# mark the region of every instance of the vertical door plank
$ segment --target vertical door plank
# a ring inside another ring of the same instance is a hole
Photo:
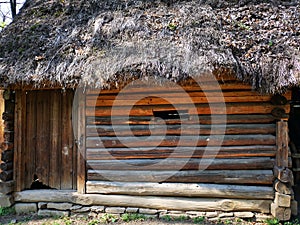
[[[38,91],[37,94],[37,135],[36,142],[37,140],[36,147],[36,174],[41,182],[47,185],[49,185],[49,162],[50,158],[49,143],[50,130],[49,105],[49,100],[50,92],[48,91]]]
[[[25,135],[24,134],[26,144],[23,155],[23,159],[25,164],[25,173],[26,179],[25,184],[25,188],[30,188],[31,184],[32,184],[35,171],[36,146],[36,115],[37,117],[36,108],[36,91],[29,91],[31,92],[27,92],[26,97],[26,130],[27,128]]]
[[[69,135],[70,130],[69,126],[71,118],[71,112],[69,100],[68,93],[66,90],[62,95],[62,136],[61,157],[62,161],[61,168],[61,189],[71,189],[72,187],[72,146],[70,146],[70,133]]]
[[[50,167],[49,182],[49,186],[53,188],[59,189],[61,188],[60,179],[61,156],[60,152],[61,146],[61,92],[60,90],[56,90],[51,92],[50,99]]]

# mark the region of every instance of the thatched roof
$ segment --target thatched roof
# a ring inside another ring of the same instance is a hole
[[[15,21],[0,33],[0,72],[2,87],[13,84],[58,85],[73,87],[79,84],[106,87],[110,83],[150,74],[156,77],[164,77],[176,81],[181,80],[188,76],[200,76],[205,73],[226,70],[235,74],[239,79],[252,84],[254,88],[271,93],[279,92],[291,86],[300,84],[300,11],[299,0],[290,1],[236,0],[168,1],[142,0],[44,0],[28,0]]]

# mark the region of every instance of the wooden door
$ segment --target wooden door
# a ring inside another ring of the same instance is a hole
[[[77,157],[72,128],[72,107],[74,91],[49,90],[37,91],[20,92],[21,97],[18,99],[23,99],[22,103],[16,103],[23,106],[16,109],[22,111],[23,116],[20,116],[22,125],[22,129],[17,138],[22,140],[14,142],[22,146],[22,153],[17,155],[17,168],[18,177],[17,182],[19,189],[39,188],[40,183],[42,189],[48,187],[58,189],[76,189],[76,157]],[[34,182],[35,185],[31,185],[37,177],[39,182]]]

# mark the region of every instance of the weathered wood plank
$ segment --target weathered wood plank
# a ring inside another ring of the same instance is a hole
[[[287,121],[278,121],[277,124],[276,143],[277,147],[276,164],[279,167],[288,167],[288,163],[289,145],[288,126],[288,125]]]
[[[62,93],[62,136],[61,157],[61,189],[72,189],[73,177],[73,148],[72,135],[73,135],[71,127],[71,111],[72,107],[71,92],[67,91]]]
[[[278,108],[280,107],[274,105],[266,103],[254,104],[256,103],[227,103],[225,110],[223,104],[200,104],[191,106],[187,105],[176,105],[176,110],[189,110],[189,115],[199,115],[222,114],[227,113],[228,115],[235,114],[270,114],[274,108]],[[157,111],[174,110],[174,105],[154,105],[152,106],[135,106],[121,107],[117,106],[112,108],[113,107],[86,107],[86,116],[122,116],[126,115],[126,112],[130,116],[153,116],[153,110]],[[287,114],[289,111],[290,105],[280,106],[281,110],[282,108]]]
[[[24,123],[26,116],[26,94],[20,90],[17,90],[15,93],[16,106],[15,107],[15,115],[14,132],[15,130],[14,137],[14,165],[15,165],[13,177],[16,182],[16,191],[21,191],[24,187],[24,181],[23,177],[24,177],[23,163],[22,157],[23,153],[24,139],[22,139],[22,134],[26,133],[26,128]]]
[[[86,156],[88,160],[92,160],[123,159],[134,159],[147,158],[151,159],[172,158],[213,158],[228,158],[251,157],[275,157],[276,151],[276,146],[254,146],[247,146],[213,147],[182,147],[174,149],[175,148],[168,148],[158,147],[153,149],[145,148],[104,148],[106,149],[97,148],[95,149],[87,148],[87,154]]]
[[[36,106],[38,110],[36,119],[37,126],[36,133],[38,134],[36,137],[36,168],[35,172],[40,182],[45,183],[43,184],[49,185],[50,157],[50,148],[49,144],[50,134],[50,121],[49,108],[50,104],[49,99],[49,92],[43,91],[38,91],[37,96],[37,106]]]
[[[177,119],[162,121],[154,120],[153,116],[141,116],[129,117],[131,118],[121,116],[117,117],[86,117],[86,124],[91,125],[111,125],[113,120],[113,125],[148,125],[153,123],[158,124],[163,123],[168,125],[179,124],[190,124],[194,125],[201,124],[205,125],[205,124],[209,125],[213,123],[214,124],[225,124],[223,123],[232,124],[251,124],[249,123],[258,124],[266,124],[270,123],[275,124],[275,118],[271,115],[266,114],[264,115],[259,115],[256,114],[252,115],[213,115],[213,119],[211,116],[207,115],[190,116],[188,120],[175,120]]]
[[[49,186],[53,188],[60,189],[61,187],[61,180],[60,182],[61,173],[60,175],[61,169],[61,134],[62,136],[61,129],[61,123],[62,125],[61,116],[62,115],[61,108],[62,104],[61,99],[61,93],[59,90],[55,90],[51,95],[50,100],[51,101],[50,116],[51,120],[50,127],[51,132],[50,137],[50,149],[51,153],[50,162],[50,169]]]
[[[167,196],[204,197],[226,198],[247,199],[272,199],[273,201],[274,195],[273,187],[261,186],[229,185],[217,184],[191,183],[151,183],[145,182],[141,183],[135,182],[118,182],[96,181],[87,181],[87,193],[92,194],[119,194],[145,196]]]
[[[27,114],[26,119],[26,144],[25,149],[22,160],[26,161],[25,166],[26,175],[25,180],[25,186],[26,188],[30,188],[34,178],[34,174],[36,169],[36,139],[38,134],[36,129],[37,125],[37,112],[36,103],[37,105],[36,91],[32,92],[27,92],[26,107]]]
[[[97,98],[91,98],[87,99],[86,106],[88,107],[92,107],[123,106],[130,106],[137,105],[135,106],[158,105],[178,104],[182,105],[189,104],[197,104],[218,103],[223,102],[230,103],[241,102],[239,103],[246,102],[268,102],[271,100],[271,96],[261,96],[257,95],[241,96],[223,96],[222,93],[216,93],[215,96],[210,96],[208,93],[208,96],[198,96],[194,97],[189,95],[181,97],[171,96],[173,97],[166,97],[158,95],[159,97],[136,96],[118,95],[118,98],[114,99],[111,99],[100,96]]]
[[[275,145],[275,136],[271,135],[211,135],[209,136],[170,136],[162,137],[158,136],[142,137],[87,137],[86,144],[87,148],[109,148],[113,147],[117,148],[126,147],[147,147],[178,146],[192,146],[214,146],[249,145]]]
[[[77,147],[78,151],[77,174],[77,191],[80,193],[84,194],[86,191],[86,149],[85,138],[86,134],[85,133],[86,127],[85,120],[86,122],[85,113],[85,95],[83,94],[83,90],[77,90],[75,102],[78,104],[77,109],[78,109],[76,114],[75,121],[78,121],[76,131],[77,129]]]
[[[272,184],[273,180],[273,174],[271,170],[220,170],[188,171],[124,171],[117,171],[105,170],[101,171],[97,170],[88,170],[87,180],[101,180],[106,181],[104,180],[127,182],[179,182],[192,183],[199,182],[208,183],[243,184],[261,184],[268,185]]]
[[[86,136],[117,136],[133,136],[146,136],[155,135],[159,136],[166,135],[192,135],[194,136],[198,134],[204,135],[217,134],[273,134],[276,132],[276,128],[275,124],[238,124],[218,125],[210,126],[212,125],[193,124],[171,125],[156,125],[154,121],[154,124],[150,125],[112,125],[113,126],[105,125],[86,125]]]
[[[251,158],[244,158],[222,159],[189,159],[191,160],[183,159],[167,159],[169,160],[161,159],[143,159],[121,160],[87,160],[87,169],[100,170],[148,170],[150,169],[154,171],[165,170],[175,170],[179,168],[181,170],[198,170],[204,168],[207,170],[237,170],[244,169],[242,170],[269,169],[273,169],[274,165],[274,159],[267,157],[255,157]]]
[[[15,201],[22,202],[68,202],[85,205],[100,205],[113,206],[134,207],[175,210],[183,210],[187,211],[191,210],[196,211],[251,211],[256,212],[269,213],[272,200],[261,200],[255,199],[251,200],[237,199],[199,198],[175,197],[164,197],[142,196],[116,195],[94,194],[82,194],[70,191],[44,190],[27,190],[29,191],[18,192],[14,193]]]

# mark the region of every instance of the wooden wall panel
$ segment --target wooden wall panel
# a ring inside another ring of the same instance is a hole
[[[164,182],[179,183],[195,182],[235,184],[272,185],[273,179],[272,170],[274,166],[276,150],[276,118],[273,112],[279,109],[283,111],[282,116],[287,116],[290,109],[288,103],[274,102],[273,95],[263,95],[251,90],[250,86],[228,79],[219,84],[222,92],[210,81],[202,83],[201,88],[195,83],[189,86],[184,86],[182,90],[175,87],[136,87],[126,90],[101,90],[88,90],[86,97],[86,141],[87,181],[91,182],[111,179],[120,182],[160,182],[160,176],[170,173],[170,177]],[[174,110],[187,110],[188,114],[184,119],[158,119],[154,116],[154,112]],[[205,171],[197,171],[201,160],[203,166],[208,166]],[[291,97],[291,93],[287,92],[284,96],[288,101]],[[181,164],[183,165],[175,175],[171,175]],[[168,164],[159,164],[162,160],[169,159]],[[184,89],[186,97],[181,93]],[[93,186],[94,191],[98,188]]]

